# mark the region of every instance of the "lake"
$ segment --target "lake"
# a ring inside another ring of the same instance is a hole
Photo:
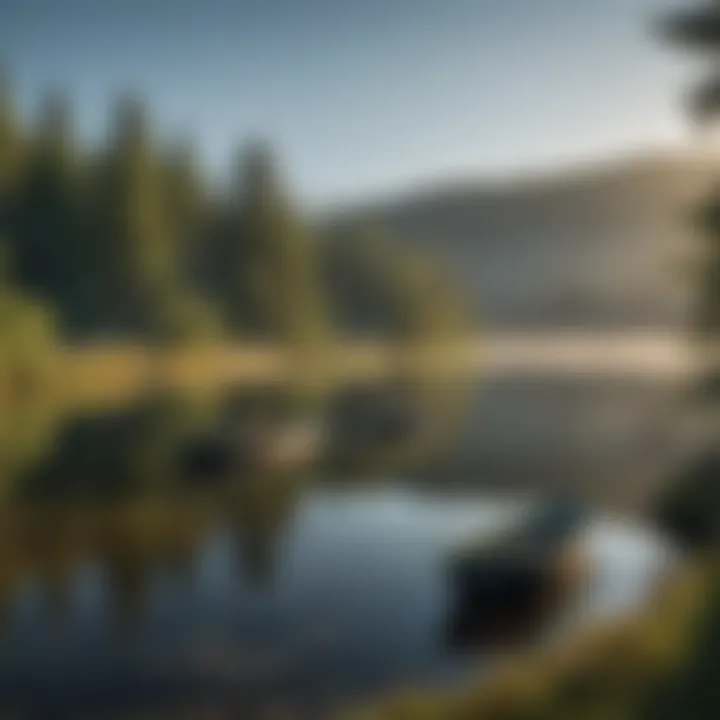
[[[0,593],[3,609],[0,648],[0,710],[40,717],[111,716],[113,711],[231,708],[249,718],[290,708],[314,718],[321,711],[409,684],[451,684],[463,681],[512,649],[553,640],[593,616],[617,612],[642,600],[671,558],[667,546],[639,521],[601,504],[581,535],[589,567],[587,581],[551,604],[530,605],[499,628],[463,630],[456,594],[448,581],[447,561],[458,544],[508,528],[547,488],[530,484],[505,487],[489,476],[512,478],[511,458],[517,459],[517,475],[525,478],[528,458],[573,472],[596,463],[597,447],[586,456],[563,456],[562,427],[572,435],[582,423],[589,449],[592,438],[620,458],[647,411],[665,390],[627,387],[562,385],[565,394],[545,388],[544,401],[535,382],[490,388],[442,386],[424,394],[437,421],[420,448],[373,447],[333,463],[273,478],[254,478],[198,488],[181,482],[178,458],[186,442],[226,426],[239,408],[257,407],[224,392],[220,397],[154,398],[124,410],[28,423],[37,433],[15,426],[4,445],[18,449],[12,467],[17,486],[0,510]],[[639,412],[633,426],[607,431],[608,396]],[[637,467],[645,446],[631,444],[629,467]],[[471,401],[459,412],[452,393]],[[590,405],[606,420],[594,426]],[[503,463],[491,458],[493,448],[502,455]]]

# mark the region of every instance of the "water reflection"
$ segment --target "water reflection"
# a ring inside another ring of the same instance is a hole
[[[530,643],[563,611],[564,603],[529,603],[492,622],[458,603],[446,581],[447,560],[457,543],[471,537],[493,534],[516,518],[525,502],[489,497],[470,488],[452,490],[390,480],[434,456],[461,426],[465,396],[457,386],[431,385],[416,389],[394,383],[391,389],[353,388],[311,403],[280,390],[153,398],[113,413],[73,418],[57,408],[47,415],[29,448],[15,456],[0,514],[0,711],[29,709],[41,715],[63,710],[91,712],[210,702],[250,714],[280,696],[308,708],[406,682],[455,680],[512,643]],[[233,434],[262,415],[264,432],[311,420],[330,423],[329,445],[302,466],[264,467],[233,463],[200,473],[187,462],[189,448]],[[638,573],[630,573],[620,585],[637,587]]]
[[[0,595],[11,597],[29,577],[39,578],[46,594],[59,609],[64,605],[63,591],[76,568],[91,560],[103,567],[122,615],[131,616],[138,613],[143,586],[158,566],[186,566],[202,538],[220,524],[229,527],[237,541],[244,575],[259,585],[270,583],[279,539],[291,523],[297,505],[310,483],[342,480],[341,469],[381,465],[389,472],[427,448],[429,437],[418,429],[422,417],[433,415],[438,426],[456,421],[447,410],[448,393],[412,392],[404,385],[401,394],[394,388],[351,388],[321,404],[298,406],[297,394],[284,388],[240,393],[155,397],[121,411],[77,417],[69,416],[58,406],[41,404],[12,411],[13,421],[0,424],[0,444],[7,500],[0,508]],[[188,451],[207,443],[208,439],[229,438],[236,446],[241,424],[257,423],[270,438],[289,423],[304,422],[313,415],[329,425],[333,443],[312,457],[313,462],[279,468],[218,463],[214,473],[201,472],[188,461]],[[397,431],[386,436],[358,432],[360,423],[384,423]],[[394,397],[389,410],[378,399]]]

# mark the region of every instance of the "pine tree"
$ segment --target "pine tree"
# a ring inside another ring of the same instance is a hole
[[[95,246],[90,261],[94,271],[93,294],[98,298],[100,311],[98,323],[114,332],[127,335],[138,334],[147,338],[168,335],[169,312],[166,305],[176,291],[178,263],[177,250],[165,201],[163,167],[154,150],[149,128],[143,107],[135,99],[125,98],[117,108],[113,140],[109,149],[103,156],[96,171],[96,198],[93,229]]]
[[[13,105],[10,86],[4,75],[0,69],[0,234],[11,234],[13,229],[14,214],[17,191],[22,178],[24,150],[24,139],[20,130],[19,122]]]
[[[170,340],[187,341],[211,341],[219,339],[224,333],[223,323],[219,313],[201,293],[202,283],[201,262],[204,249],[203,234],[207,232],[207,201],[195,159],[187,144],[175,148],[165,159],[162,171],[163,210],[172,242],[172,256],[173,278],[167,287],[159,306],[162,334]]]
[[[106,159],[106,181],[104,187],[103,220],[107,222],[106,235],[110,243],[107,270],[111,277],[110,313],[120,328],[130,332],[150,333],[158,330],[159,318],[157,304],[172,285],[174,261],[172,243],[167,217],[163,214],[162,179],[157,160],[154,156],[151,137],[144,110],[136,100],[126,99],[117,109],[114,143]]]
[[[229,299],[229,314],[234,328],[238,331],[273,339],[308,348],[315,347],[327,337],[328,327],[321,284],[317,240],[294,211],[286,197],[271,155],[263,145],[254,145],[241,156],[235,202],[229,216],[222,259],[227,269],[225,280]]]
[[[704,124],[714,124],[720,117],[720,3],[706,4],[694,10],[686,11],[672,17],[666,25],[666,33],[672,41],[706,55],[711,63],[709,73],[690,94],[690,109],[694,117]],[[720,341],[720,183],[703,204],[696,216],[696,221],[702,245],[701,264],[697,274],[697,290],[694,317],[694,325],[702,337],[712,345]]]
[[[700,336],[707,360],[707,371],[702,383],[703,394],[711,406],[710,448],[693,466],[683,473],[668,496],[660,501],[659,515],[673,529],[681,529],[680,535],[689,542],[720,543],[720,424],[717,411],[720,400],[720,250],[720,185],[710,195],[698,212],[697,224],[702,245],[701,264],[698,269],[694,325]],[[691,107],[693,114],[705,124],[715,124],[720,118],[720,8],[720,3],[707,3],[695,9],[683,12],[671,18],[665,28],[668,36],[675,42],[706,55],[709,61],[710,71],[691,95]]]
[[[72,131],[69,107],[64,98],[55,94],[48,97],[43,108],[39,129],[27,155],[26,169],[19,197],[15,231],[17,235],[16,250],[16,270],[19,280],[35,294],[53,305],[67,324],[75,325],[81,320],[84,300],[81,296],[83,274],[80,241],[83,228],[81,209],[81,168]]]
[[[194,260],[197,254],[201,235],[205,226],[208,204],[196,160],[191,151],[190,145],[186,143],[174,147],[166,156],[164,164],[164,191],[169,221],[173,227],[172,231],[178,245],[178,254],[182,257],[183,265]]]

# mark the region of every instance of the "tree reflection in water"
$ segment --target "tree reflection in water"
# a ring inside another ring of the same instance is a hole
[[[37,403],[0,416],[0,456],[5,499],[0,508],[0,603],[7,607],[29,580],[38,580],[54,613],[66,614],[74,575],[86,563],[97,563],[105,571],[118,622],[134,621],[144,613],[148,581],[159,568],[174,568],[189,573],[199,544],[218,526],[231,527],[242,563],[241,573],[246,582],[266,586],[272,583],[280,539],[287,528],[303,491],[310,483],[343,483],[343,477],[382,471],[386,476],[435,451],[462,419],[462,393],[447,384],[428,382],[391,387],[362,387],[317,397],[313,403],[292,388],[277,388],[249,393],[201,393],[149,398],[130,409],[71,418],[67,409],[52,403]],[[199,438],[225,433],[242,420],[260,415],[284,420],[312,416],[328,425],[335,443],[305,467],[260,474],[231,468],[213,477],[191,478],[182,462],[186,448]],[[381,421],[386,406],[376,400],[386,396],[413,418],[406,431],[393,434],[349,432],[358,418],[339,416],[334,410],[353,406],[345,400],[364,396]]]

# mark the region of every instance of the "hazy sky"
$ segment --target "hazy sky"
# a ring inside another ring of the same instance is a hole
[[[33,111],[43,90],[57,85],[72,94],[83,134],[96,138],[104,133],[109,101],[122,89],[137,89],[147,97],[160,129],[194,138],[206,165],[217,174],[226,168],[237,141],[260,135],[275,141],[301,198],[319,203],[392,189],[425,179],[505,173],[678,142],[685,131],[678,106],[685,79],[692,77],[671,50],[658,45],[651,36],[652,21],[670,0],[0,0],[0,56],[10,71],[25,112]]]

